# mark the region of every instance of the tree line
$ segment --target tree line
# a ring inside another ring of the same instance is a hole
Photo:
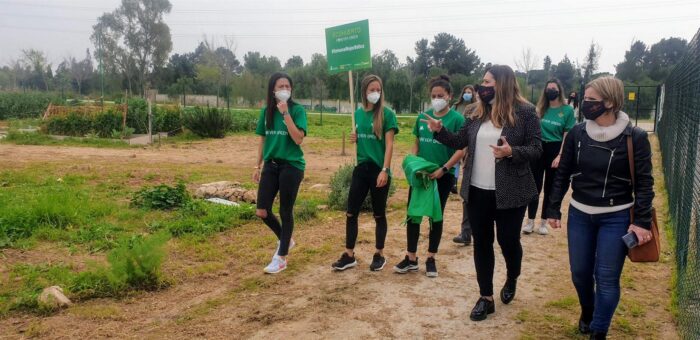
[[[229,102],[241,100],[248,105],[255,105],[264,98],[269,74],[281,70],[288,72],[295,82],[295,98],[349,100],[347,74],[328,74],[326,55],[318,53],[305,60],[300,56],[293,56],[283,62],[277,56],[267,56],[255,51],[246,52],[239,61],[234,40],[219,41],[205,38],[192,52],[171,54],[172,40],[169,27],[162,17],[173,9],[168,0],[132,1],[123,0],[118,8],[99,17],[91,35],[92,46],[81,60],[71,55],[55,66],[48,62],[45,52],[37,49],[24,49],[19,57],[0,68],[0,90],[31,90],[59,92],[71,96],[99,98],[104,91],[106,99],[122,96],[125,90],[132,95],[144,96],[146,89],[157,89],[174,97],[191,94],[217,95]],[[468,48],[464,40],[445,31],[429,39],[419,39],[414,46],[415,54],[402,61],[390,50],[384,50],[372,56],[372,69],[357,71],[356,82],[370,72],[383,78],[388,101],[397,112],[416,112],[427,99],[427,81],[432,76],[448,73],[456,92],[465,85],[478,83],[489,63],[481,60],[475,50]],[[566,56],[556,63],[547,55],[541,59],[527,47],[515,61],[519,84],[528,98],[535,100],[547,80],[553,77],[560,79],[567,91],[578,91],[583,83],[606,73],[597,73],[601,48],[592,41],[583,63]],[[616,75],[628,84],[647,85],[662,82],[687,49],[687,40],[671,37],[648,46],[642,41],[633,41],[622,62],[616,65]]]

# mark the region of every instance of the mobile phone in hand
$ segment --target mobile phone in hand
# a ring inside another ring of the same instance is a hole
[[[629,232],[629,233],[623,236],[622,239],[626,246],[631,249],[632,248],[636,247],[638,244],[638,240],[636,234],[633,232]]]

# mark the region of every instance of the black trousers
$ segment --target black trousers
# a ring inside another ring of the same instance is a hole
[[[303,171],[285,162],[268,160],[264,164],[262,171],[258,189],[257,202],[257,209],[263,209],[267,211],[267,217],[263,219],[264,223],[274,232],[280,242],[279,250],[277,255],[282,256],[287,256],[289,245],[294,227],[293,209],[301,182],[302,182],[304,175]],[[273,202],[278,192],[280,196],[280,215],[282,224],[272,212]]]
[[[372,207],[376,224],[376,228],[375,243],[376,249],[384,249],[385,242],[387,231],[386,206],[391,180],[390,176],[386,185],[380,188],[376,188],[377,178],[381,172],[381,168],[372,162],[364,162],[356,166],[353,171],[348,199],[346,226],[346,249],[354,249],[357,240],[358,230],[358,216],[360,212],[362,204],[369,193],[371,197]]]
[[[446,202],[448,198],[455,181],[455,177],[451,174],[447,173],[437,180],[437,184],[441,207],[442,212],[444,213]],[[435,222],[429,221],[430,224],[428,252],[437,253],[441,239],[443,230],[443,221]],[[414,254],[417,250],[418,241],[420,234],[420,224],[413,223],[409,220],[407,222],[407,251]],[[411,190],[409,190],[408,202],[410,203],[411,199]]]
[[[481,296],[493,296],[493,276],[495,263],[494,246],[494,221],[496,225],[496,238],[503,254],[507,269],[507,278],[516,279],[520,276],[523,252],[520,240],[520,229],[526,206],[510,209],[497,209],[496,204],[495,190],[486,190],[471,186],[469,193],[468,214],[471,222],[474,252],[474,260]]]
[[[561,146],[561,142],[543,142],[543,154],[539,159],[530,163],[530,166],[534,177],[538,192],[538,196],[532,199],[528,206],[528,219],[535,219],[539,203],[539,193],[544,189],[544,190],[541,218],[544,220],[546,218],[545,214],[550,202],[550,193],[556,171],[556,169],[551,167],[553,160],[558,156]],[[543,175],[544,177],[544,188],[543,187]]]

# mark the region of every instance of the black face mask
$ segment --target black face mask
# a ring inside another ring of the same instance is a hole
[[[585,100],[581,105],[580,111],[585,118],[589,120],[594,120],[599,117],[607,111],[603,101],[591,101]]]
[[[545,92],[547,99],[551,101],[557,99],[559,96],[559,91],[557,90],[551,89],[547,89]]]
[[[494,99],[495,95],[495,87],[493,86],[479,86],[477,90],[478,94],[479,94],[480,100],[486,103],[489,103]]]

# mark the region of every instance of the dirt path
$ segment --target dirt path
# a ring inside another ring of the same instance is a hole
[[[439,277],[432,279],[425,276],[424,260],[427,249],[427,228],[424,223],[419,244],[420,272],[401,275],[393,273],[391,268],[403,257],[406,241],[405,228],[400,224],[406,210],[398,209],[389,212],[390,226],[386,245],[387,265],[382,272],[369,272],[368,267],[373,250],[374,224],[369,215],[361,216],[357,252],[360,263],[358,267],[344,272],[331,272],[330,265],[343,250],[344,218],[341,212],[330,212],[306,225],[299,225],[294,235],[299,245],[290,255],[290,269],[277,276],[263,275],[262,271],[274,247],[268,231],[259,221],[212,237],[213,246],[221,250],[223,269],[205,274],[179,278],[173,287],[159,292],[143,293],[122,300],[104,299],[87,301],[51,316],[15,315],[0,321],[0,339],[36,336],[44,338],[253,338],[257,339],[278,338],[320,339],[331,338],[428,338],[514,339],[523,337],[546,338],[576,337],[569,330],[577,318],[577,306],[562,310],[558,316],[551,302],[575,296],[569,273],[565,230],[545,236],[535,235],[523,236],[524,260],[516,298],[510,305],[496,304],[496,313],[483,322],[470,322],[469,313],[478,296],[471,246],[459,246],[450,241],[458,233],[462,212],[460,198],[451,196],[445,214],[445,229],[437,261]],[[35,166],[43,162],[71,161],[80,164],[135,162],[181,164],[221,163],[239,167],[253,161],[255,146],[242,137],[159,149],[130,149],[126,150],[0,145],[0,166]],[[666,339],[677,337],[665,304],[652,301],[642,306],[646,311],[640,320],[656,327],[639,334]],[[668,289],[654,281],[667,283],[671,270],[660,265],[658,273],[645,270],[639,275],[633,268],[631,276],[647,278],[623,294],[668,295]],[[327,180],[336,167],[352,160],[329,151],[309,152],[309,173],[315,173],[311,178]],[[180,273],[183,266],[199,264],[196,254],[183,253],[171,248],[171,262],[178,267],[169,271]],[[553,313],[570,332],[556,328],[538,333],[537,316]],[[497,244],[494,288],[497,293],[505,279],[505,266]],[[406,190],[400,190],[391,200],[405,204]],[[398,163],[404,153],[400,151],[393,162]],[[314,182],[304,183],[304,191]]]

